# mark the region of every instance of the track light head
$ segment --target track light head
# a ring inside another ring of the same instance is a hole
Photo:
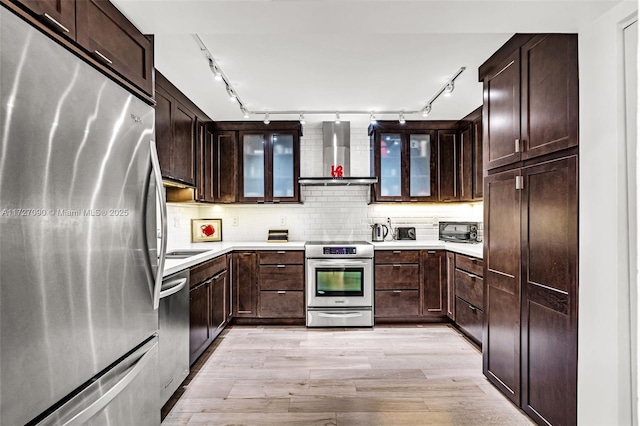
[[[341,120],[340,121],[340,116],[338,112],[336,112],[335,120],[335,124],[340,124]]]
[[[403,112],[399,113],[399,124],[405,124],[406,122],[405,118],[403,113],[401,113]]]
[[[370,124],[374,125],[377,124],[377,121],[374,114],[372,112],[370,115]]]
[[[241,106],[241,111],[245,119],[248,119],[250,115],[247,109],[243,106]]]
[[[454,85],[453,81],[450,81],[445,87],[445,88],[443,92],[445,96],[450,96],[454,89]]]
[[[228,86],[227,86],[226,90],[228,94],[229,98],[231,101],[235,101],[237,100],[237,96],[233,90]]]
[[[432,105],[431,104],[427,104],[423,109],[422,111],[422,115],[423,117],[427,117],[430,113],[432,108]]]
[[[300,113],[299,116],[299,120],[300,124],[304,124],[306,123],[305,118],[303,113]]]
[[[269,114],[270,113],[265,113],[265,117],[263,121],[265,125],[270,123]]]

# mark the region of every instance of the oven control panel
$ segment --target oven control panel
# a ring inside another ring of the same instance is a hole
[[[356,255],[357,253],[356,247],[323,247],[323,254],[326,255]]]

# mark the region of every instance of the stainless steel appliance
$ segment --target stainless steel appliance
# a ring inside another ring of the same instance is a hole
[[[0,425],[47,424],[160,425],[160,409],[157,358],[158,308],[165,249],[156,247],[156,195],[163,200],[160,172],[154,142],[154,109],[0,5],[0,236],[0,386]]]
[[[190,272],[188,269],[164,278],[160,294],[159,319],[159,357],[160,404],[164,405],[170,398],[187,376],[189,372],[189,328],[190,324],[189,307],[189,284]]]
[[[387,236],[389,232],[389,228],[386,225],[378,223],[373,223],[375,224],[370,225],[372,229],[372,241],[377,242],[379,242],[384,241]]]
[[[478,243],[478,222],[439,222],[439,239],[443,241],[466,243]]]
[[[415,227],[397,227],[396,230],[396,235],[394,236],[396,240],[416,240],[416,232]]]
[[[373,288],[373,246],[366,242],[307,242],[305,246],[306,266],[306,326],[311,327],[343,327],[354,326],[358,327],[374,325],[373,308],[374,301]]]

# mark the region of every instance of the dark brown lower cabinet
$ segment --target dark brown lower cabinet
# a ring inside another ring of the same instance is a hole
[[[478,342],[482,342],[484,316],[484,312],[477,307],[456,296],[455,298],[456,324],[461,328],[474,340]]]
[[[261,318],[305,318],[305,304],[303,291],[291,291],[282,290],[278,291],[260,291],[259,313]]]
[[[485,375],[539,424],[564,425],[577,425],[577,309],[578,287],[577,269],[578,225],[578,182],[577,155],[569,155],[526,167],[485,177],[485,268],[486,334],[484,343],[483,368]]]
[[[418,317],[420,314],[420,293],[418,289],[410,290],[405,289],[403,290],[377,290],[375,293],[375,316],[385,318],[395,318]]]
[[[234,317],[257,317],[258,286],[257,283],[257,253],[253,251],[239,252],[233,253],[233,289],[234,299],[233,303]]]
[[[209,282],[205,282],[197,286],[190,289],[190,337],[189,341],[190,355],[190,364],[192,364],[204,351],[209,344],[211,335],[210,324],[210,298],[211,286]]]
[[[440,318],[446,318],[447,312],[446,306],[447,304],[447,294],[446,281],[447,277],[446,256],[446,251],[442,250],[423,250],[421,254],[422,255],[423,275],[423,316],[428,316]]]

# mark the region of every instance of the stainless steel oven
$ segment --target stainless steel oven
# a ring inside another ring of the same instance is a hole
[[[305,247],[306,261],[306,323],[308,327],[367,326],[373,326],[373,246],[366,242],[308,242]]]

